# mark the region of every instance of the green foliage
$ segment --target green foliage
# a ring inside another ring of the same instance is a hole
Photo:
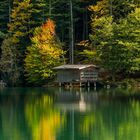
[[[2,32],[0,30],[0,38],[4,38],[6,35]]]
[[[27,54],[25,60],[25,70],[27,74],[27,78],[30,83],[39,84],[43,84],[41,83],[47,80],[45,79],[51,79],[54,74],[53,70],[51,69],[54,67],[61,64],[62,62],[62,58],[61,58],[63,54],[62,48],[62,44],[56,39],[55,32],[55,26],[53,21],[52,20],[48,20],[47,22],[40,27],[35,29],[34,34],[35,35],[31,38],[32,42],[32,46],[29,46],[27,49]]]
[[[19,80],[20,71],[18,67],[17,66],[17,52],[15,47],[14,46],[14,42],[13,44],[12,38],[7,38],[3,41],[2,48],[2,53],[0,63],[0,70],[2,73],[2,77],[7,84],[10,85],[14,86]]]
[[[64,50],[70,50],[70,46],[74,43],[74,48],[75,52],[74,55],[76,63],[92,63],[104,66],[107,69],[112,72],[112,75],[119,73],[124,73],[124,75],[134,73],[139,73],[140,64],[139,51],[140,34],[139,9],[139,0],[71,0],[26,0],[0,0],[0,45],[2,44],[0,52],[1,58],[1,78],[9,80],[8,84],[13,82],[13,85],[18,84],[20,79],[21,83],[24,83],[24,66],[25,52],[29,53],[29,47],[27,51],[27,46],[36,46],[35,44],[41,44],[42,41],[37,38],[31,36],[37,36],[42,29],[36,29],[35,33],[33,33],[35,28],[42,25],[48,17],[55,21],[57,25],[56,30],[57,34],[62,42],[64,42],[65,46]],[[46,50],[40,53],[40,48],[35,47],[30,49],[38,56],[42,53],[46,54],[46,52],[51,50]],[[92,45],[88,46],[76,45],[82,42],[88,42],[89,45],[88,34]],[[48,42],[53,46],[54,44],[58,44],[58,49],[61,44],[55,37],[54,41]],[[72,2],[72,9],[73,13],[72,22],[71,22],[70,18],[72,14],[70,7],[70,2]],[[89,36],[89,28],[90,13],[91,15],[91,32]],[[47,74],[49,74],[42,77],[48,77],[53,72],[48,70]],[[71,39],[72,41],[71,29],[73,29],[73,35],[74,40],[72,44]],[[44,59],[52,61],[48,59],[52,58],[47,53],[48,57]],[[71,54],[66,53],[67,61],[70,55]],[[16,76],[13,76],[14,71]],[[38,71],[43,71],[40,65],[41,70]],[[30,38],[32,37],[32,43]],[[15,77],[14,80],[11,79]],[[45,46],[45,43],[42,45]],[[12,61],[9,60],[12,58]],[[73,22],[73,28],[72,27]]]
[[[30,26],[31,22],[30,24],[31,12],[32,4],[30,4],[30,0],[23,1],[19,2],[16,0],[14,0],[13,5],[13,7],[11,15],[11,21],[8,25],[9,29],[9,33],[11,33],[14,38],[18,38],[19,42],[21,38],[25,36],[27,36],[28,32],[29,33]]]
[[[93,18],[99,18],[103,16],[109,16],[109,15],[113,17],[113,19],[115,22],[118,21],[123,18],[126,18],[128,14],[132,12],[137,6],[138,8],[138,2],[133,0],[100,0],[102,1],[97,1],[97,4],[95,5],[91,5],[89,8],[90,12],[91,10],[93,14],[92,15]]]
[[[13,8],[11,14],[11,21],[8,25],[9,29],[8,30],[9,33],[3,43],[2,46],[1,64],[2,68],[2,76],[12,85],[17,85],[22,82],[23,78],[23,61],[24,55],[26,48],[27,44],[29,44],[30,25],[31,9],[32,5],[30,4],[30,0],[26,0],[20,1],[14,0],[13,3]],[[6,78],[7,77],[9,78]],[[8,80],[9,79],[11,80]],[[12,80],[13,79],[15,80]]]
[[[129,14],[127,18],[122,20],[118,26],[117,24],[114,28],[114,32],[116,40],[117,46],[120,46],[123,51],[122,56],[124,58],[123,60],[125,61],[126,71],[128,73],[132,73],[139,72],[140,70],[140,23],[140,8],[136,8],[135,11],[130,14]]]
[[[45,13],[46,15],[46,9],[45,11],[46,7],[46,3],[48,3],[44,0],[34,0],[30,3],[32,3],[32,8],[31,13],[32,17],[31,15],[32,26],[34,27],[41,26],[41,25],[44,21],[45,23],[46,17]]]
[[[137,88],[138,87],[139,79],[130,79],[132,78],[128,79],[129,78],[125,79],[119,83],[121,88],[127,88],[128,89],[129,88],[134,89],[134,87]]]
[[[0,31],[4,32],[5,34],[7,31],[7,24],[10,20],[10,16],[9,12],[10,14],[11,4],[11,0],[0,0],[0,14],[1,12],[0,17]]]
[[[10,13],[11,9],[12,5],[11,7],[12,3],[11,5],[11,0],[0,0],[0,46],[1,46],[3,41],[6,36],[7,30],[7,28],[8,30],[7,25],[10,20]]]
[[[123,72],[125,74],[139,72],[140,70],[140,19],[140,8],[136,8],[135,11],[128,15],[127,18],[123,19],[118,23],[113,22],[113,18],[104,16],[100,18],[92,20],[92,25],[91,23],[93,33],[90,35],[90,39],[92,42],[92,46],[97,52],[97,57],[102,61],[99,63],[112,73],[112,77],[114,81],[115,79],[115,74]]]

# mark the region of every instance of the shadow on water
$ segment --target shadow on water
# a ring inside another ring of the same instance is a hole
[[[104,89],[99,90],[89,89],[80,88],[82,89],[46,88],[4,88],[0,90],[0,140],[125,140],[139,140],[140,136],[140,92],[137,90],[115,89],[106,90]]]

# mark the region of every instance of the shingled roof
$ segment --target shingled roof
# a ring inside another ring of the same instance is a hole
[[[74,64],[75,65],[65,64],[67,65],[63,65],[56,67],[52,68],[56,70],[60,70],[64,69],[62,70],[67,69],[75,69],[79,70],[91,67],[99,68],[95,65],[88,65],[76,64],[78,65]]]

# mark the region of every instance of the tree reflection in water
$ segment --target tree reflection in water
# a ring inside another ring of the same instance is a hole
[[[61,115],[60,111],[53,108],[53,100],[50,96],[46,95],[44,95],[37,99],[36,98],[34,99],[32,98],[26,102],[25,111],[27,121],[30,129],[31,129],[32,133],[32,139],[35,140],[56,140],[56,136],[57,134],[63,126],[64,125],[65,115]]]
[[[0,96],[0,140],[126,140],[140,140],[140,109],[139,92],[135,93],[125,90],[121,91],[120,89],[116,91],[115,90],[111,91],[111,90],[88,91],[84,90],[80,91],[68,90],[70,91],[61,90],[62,93],[58,93],[58,89],[54,90],[46,91],[39,88],[38,90],[34,89],[29,90],[23,89],[17,90],[17,89],[6,91],[6,95],[3,91]]]

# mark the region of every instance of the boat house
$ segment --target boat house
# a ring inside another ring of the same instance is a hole
[[[54,68],[55,71],[56,69],[57,75],[57,81],[61,87],[62,84],[70,84],[68,85],[72,86],[72,84],[77,83],[80,85],[78,86],[82,86],[82,84],[86,84],[87,83],[89,87],[91,82],[92,83],[96,84],[96,82],[98,79],[98,75],[99,67],[98,67],[94,65],[83,65],[80,64],[76,65],[62,65]]]

